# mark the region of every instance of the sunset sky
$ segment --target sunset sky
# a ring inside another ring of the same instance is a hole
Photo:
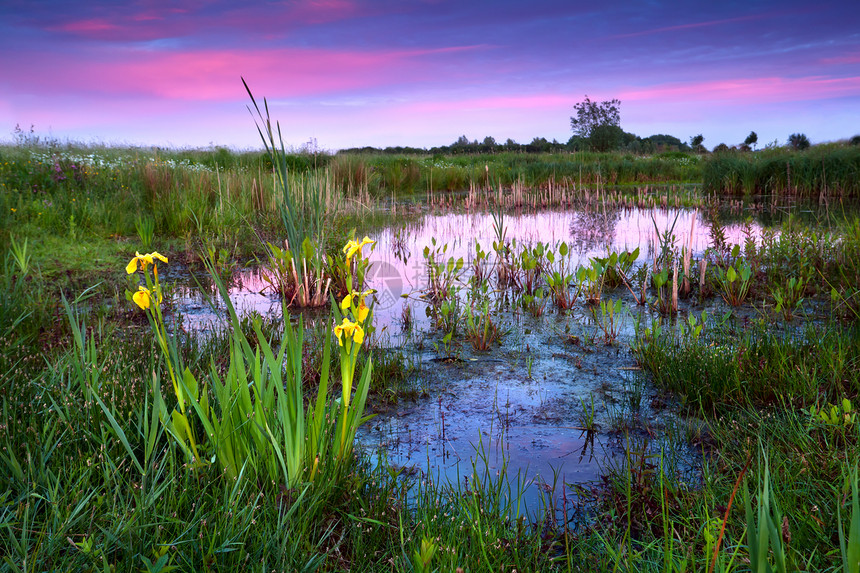
[[[741,143],[752,129],[759,134],[759,146],[803,131],[813,143],[860,135],[860,1],[654,1],[644,2],[541,0],[330,0],[255,2],[189,0],[136,2],[0,0],[0,139],[10,141],[16,123],[41,135],[93,143],[187,146],[225,145],[242,149],[260,146],[240,77],[244,77],[258,98],[267,97],[273,117],[281,121],[286,145],[298,147],[314,137],[323,150],[359,146],[408,145],[422,147],[450,144],[461,135],[480,140],[487,136],[527,143],[537,136],[567,142],[573,105],[587,94],[592,100],[621,99],[621,128],[642,136],[664,133],[686,140],[701,132],[707,146]]]

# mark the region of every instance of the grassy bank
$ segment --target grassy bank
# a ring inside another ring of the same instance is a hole
[[[459,191],[471,188],[486,189],[501,185],[507,188],[517,184],[534,190],[555,186],[576,189],[585,187],[663,183],[697,182],[700,178],[699,157],[693,154],[669,152],[647,157],[617,153],[576,152],[572,153],[539,154],[505,153],[478,155],[426,156],[354,154],[338,154],[331,159],[331,171],[337,186],[347,189],[367,188],[373,194],[395,194],[431,191]]]
[[[702,181],[704,191],[722,195],[769,194],[817,198],[821,196],[857,197],[860,193],[860,145],[827,144],[815,146],[803,151],[795,151],[784,148],[765,150],[753,153],[730,150],[713,154],[702,166]]]

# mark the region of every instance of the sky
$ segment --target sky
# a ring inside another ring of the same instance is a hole
[[[142,0],[128,3],[101,0],[0,0],[0,140],[11,141],[16,124],[39,135],[94,144],[261,148],[242,77],[258,100],[267,99],[272,118],[279,121],[286,146],[297,148],[314,139],[324,151],[363,146],[431,146],[452,144],[458,137],[527,143],[536,137],[568,141],[574,104],[582,100],[621,100],[621,128],[638,135],[669,134],[685,140],[702,133],[706,147],[739,143],[755,130],[759,147],[775,141],[783,145],[790,134],[802,131],[815,143],[860,135],[860,1],[730,0],[725,1],[435,0],[295,0],[262,2],[227,0]]]

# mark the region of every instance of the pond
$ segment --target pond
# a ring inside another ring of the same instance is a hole
[[[541,312],[526,312],[522,300],[495,282],[493,243],[498,237],[492,213],[441,212],[424,214],[406,223],[366,232],[376,241],[367,286],[376,290],[373,339],[382,352],[402,352],[414,368],[411,383],[416,389],[413,398],[400,400],[394,407],[368,406],[378,414],[359,431],[359,441],[408,474],[461,483],[472,475],[473,463],[480,471],[518,476],[527,486],[522,499],[533,506],[549,490],[555,495],[571,495],[565,485],[595,483],[611,464],[623,464],[632,439],[649,452],[663,451],[670,468],[683,473],[696,466],[700,453],[679,437],[689,429],[638,369],[629,349],[637,322],[645,324],[660,315],[647,305],[636,305],[634,290],[621,286],[606,290],[603,298],[622,301],[613,340],[609,341],[601,326],[600,312],[580,298],[570,309],[559,312],[550,301]],[[508,213],[503,218],[508,242],[521,246],[544,243],[557,253],[559,244],[566,243],[571,266],[589,265],[590,258],[639,249],[631,268],[650,265],[661,246],[659,236],[669,237],[673,249],[689,248],[694,258],[702,254],[712,241],[712,219],[696,209],[644,209],[626,207]],[[488,351],[476,351],[461,334],[447,341],[439,325],[439,307],[427,294],[430,283],[427,247],[437,250],[437,262],[463,258],[463,268],[454,281],[460,334],[465,327],[462,310],[483,300],[500,334]],[[266,316],[281,316],[281,302],[257,268],[233,272],[230,297],[240,314],[254,311]],[[218,327],[220,311],[209,306],[199,290],[186,283],[176,288],[174,302],[182,314],[185,327],[200,331]],[[759,240],[763,227],[757,219],[721,225],[726,244]],[[470,285],[478,244],[487,253],[488,288],[477,296]],[[681,313],[705,309],[692,299],[681,302]],[[773,212],[756,212],[772,221]],[[721,305],[711,299],[708,308]]]

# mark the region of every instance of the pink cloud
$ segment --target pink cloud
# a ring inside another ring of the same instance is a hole
[[[814,100],[860,95],[860,77],[835,78],[814,76],[799,78],[769,77],[761,78],[743,78],[691,83],[663,84],[641,89],[632,89],[623,91],[617,96],[622,102],[629,101],[658,100],[663,102],[710,101],[728,101],[753,104],[761,103]]]
[[[290,48],[254,51],[220,50],[202,50],[182,52],[159,52],[140,50],[117,52],[96,56],[105,60],[69,55],[44,54],[28,62],[29,73],[20,77],[22,91],[35,89],[53,92],[59,90],[91,96],[96,92],[106,96],[118,95],[194,101],[203,100],[234,100],[242,95],[240,76],[245,77],[256,93],[272,98],[329,94],[412,81],[423,82],[431,74],[435,61],[417,63],[424,56],[453,53],[477,49],[483,46],[461,46],[429,50],[368,51],[364,52]]]

